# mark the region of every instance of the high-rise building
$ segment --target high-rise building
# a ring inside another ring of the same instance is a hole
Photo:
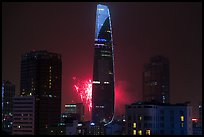
[[[110,123],[113,119],[114,115],[114,55],[113,44],[112,33],[111,22],[110,13],[108,7],[104,5],[99,4],[97,5],[96,18],[95,39],[94,52],[94,56],[93,75],[92,96],[92,121],[98,123],[104,123],[105,125]]]
[[[129,135],[192,135],[192,108],[188,103],[176,104],[172,104],[153,102],[135,102],[137,103],[133,103],[130,105],[126,105],[126,117],[126,134]]]
[[[12,100],[15,95],[15,85],[9,81],[2,81],[2,130],[8,134],[11,134],[12,130],[12,121],[13,111],[12,113],[13,102]]]
[[[169,62],[168,58],[159,55],[151,58],[150,63],[145,65],[144,67],[143,78],[143,100],[146,101],[155,101],[163,103],[169,103]]]
[[[61,55],[56,53],[53,53],[45,51],[32,51],[28,53],[27,53],[22,56],[21,65],[21,79],[20,88],[21,96],[34,96],[35,98],[35,130],[34,128],[35,133],[33,134],[43,134],[47,131],[45,129],[49,128],[49,127],[59,123],[60,122],[61,106],[61,86],[62,70],[62,66]]]

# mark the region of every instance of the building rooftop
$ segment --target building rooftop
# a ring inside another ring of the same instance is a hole
[[[169,103],[162,103],[155,101],[149,102],[141,101],[137,101],[139,102],[135,102],[130,105],[153,105],[166,106],[186,106],[190,104],[190,102],[189,101],[182,103],[171,104]]]

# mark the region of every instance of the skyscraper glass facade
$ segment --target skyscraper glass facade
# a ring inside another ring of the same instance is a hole
[[[92,104],[93,102],[92,111],[92,121],[98,123],[104,123],[105,125],[110,123],[112,120],[114,116],[114,55],[112,33],[111,22],[110,13],[108,7],[104,5],[99,4],[97,5],[96,18],[95,38],[94,53],[94,57],[93,76],[92,97]]]

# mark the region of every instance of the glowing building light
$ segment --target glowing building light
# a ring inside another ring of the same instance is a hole
[[[151,131],[150,130],[146,130],[146,135],[150,135],[151,133]]]
[[[103,11],[105,9],[99,8],[97,9]]]
[[[89,124],[93,126],[96,124],[92,122],[92,123]]]
[[[136,128],[136,123],[133,123],[133,128]]]
[[[76,107],[76,105],[74,104],[68,104],[70,105],[65,105],[65,107]]]
[[[136,135],[136,130],[133,130],[133,135]]]
[[[182,116],[180,117],[181,121],[184,121],[184,116]]]
[[[82,126],[81,122],[80,124],[79,122],[78,126]]]
[[[139,118],[140,122],[142,119],[142,117],[140,115]]]
[[[100,84],[100,81],[93,81],[94,84]]]
[[[194,122],[198,122],[198,119],[196,118],[192,118],[193,123]]]
[[[138,133],[138,135],[142,135],[142,130],[139,130]]]
[[[105,39],[97,39],[97,41],[105,42],[107,40]]]

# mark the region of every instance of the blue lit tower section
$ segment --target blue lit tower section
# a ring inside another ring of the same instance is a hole
[[[95,38],[94,53],[94,57],[93,76],[92,97],[92,121],[96,123],[104,123],[104,125],[106,125],[112,122],[114,115],[114,56],[113,47],[112,32],[110,15],[108,7],[104,5],[97,5],[96,20]]]

